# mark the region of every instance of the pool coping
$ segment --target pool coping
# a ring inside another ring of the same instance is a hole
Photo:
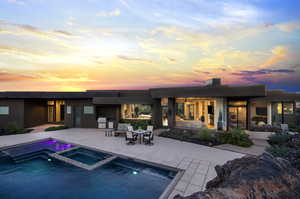
[[[13,145],[0,147],[0,150],[2,150],[16,147],[28,144],[32,144],[36,142],[50,140],[58,140],[58,141],[74,145],[76,146],[66,150],[71,150],[75,148],[76,147],[80,147],[100,152],[109,154],[113,156],[116,156],[123,159],[130,160],[140,163],[145,164],[156,167],[173,171],[178,173],[175,176],[168,185],[158,199],[168,199],[168,198],[181,178],[184,174],[185,170],[166,165],[161,164],[135,158],[130,157],[128,156],[115,153],[108,151],[102,150],[73,142],[65,141],[66,140],[50,137],[46,138],[38,139],[32,141],[19,143],[20,144],[15,144]],[[55,154],[60,152],[54,152],[54,154]]]

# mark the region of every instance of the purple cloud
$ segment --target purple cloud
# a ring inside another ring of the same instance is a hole
[[[230,73],[233,75],[244,76],[245,76],[262,75],[276,73],[293,73],[297,71],[290,69],[262,69],[260,70],[252,71],[246,70],[242,70],[239,72]]]

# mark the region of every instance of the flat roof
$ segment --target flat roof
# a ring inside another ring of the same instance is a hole
[[[277,102],[284,101],[300,101],[300,93],[293,93],[287,92],[280,90],[275,90],[271,91],[267,91],[267,95],[264,97],[253,98],[251,101],[271,101],[269,102],[274,101],[272,102],[279,101]]]
[[[146,90],[89,90],[82,92],[64,92],[30,91],[8,91],[0,92],[0,99],[92,99],[94,103],[98,104],[102,103],[103,104],[116,103],[118,104],[127,102],[128,103],[142,102],[146,104],[151,103],[153,99],[156,99],[166,97],[251,97],[253,101],[300,101],[300,93],[290,93],[282,91],[267,91],[265,85],[234,86],[228,85],[209,85],[207,86],[174,87],[164,88],[153,88]]]
[[[201,86],[185,87],[163,88],[158,88],[150,89],[151,96],[154,98],[171,97],[259,97],[266,96],[266,89],[265,85],[242,86],[217,85],[209,85],[207,86]]]

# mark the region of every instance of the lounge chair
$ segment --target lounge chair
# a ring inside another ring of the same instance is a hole
[[[117,130],[114,131],[114,135],[117,136],[125,136],[127,131],[128,131],[128,126],[130,126],[129,124],[125,123],[119,123],[118,126]]]
[[[127,142],[128,145],[132,145],[135,144],[136,140],[137,140],[137,136],[134,135],[132,131],[127,131],[126,133],[125,140],[129,142]]]

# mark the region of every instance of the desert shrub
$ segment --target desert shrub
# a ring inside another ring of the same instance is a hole
[[[220,132],[216,135],[218,135],[218,139],[220,143],[225,144],[230,144],[239,146],[244,147],[249,147],[253,145],[253,143],[251,139],[250,140],[249,135],[246,134],[245,131],[244,131],[240,129],[232,129],[227,132]]]
[[[119,121],[121,122],[119,123],[127,123],[131,125],[131,127],[132,125],[134,129],[138,129],[139,127],[145,130],[147,127],[147,126],[152,124],[152,121],[151,120],[135,119],[123,119]]]
[[[270,125],[264,125],[260,126],[256,125],[252,125],[251,127],[250,125],[250,129],[251,131],[264,132],[281,132],[281,129],[278,127],[277,127]]]
[[[191,138],[203,141],[205,141],[209,142],[210,141],[214,141],[215,137],[213,131],[212,131],[207,128],[201,128],[198,132],[191,136]]]
[[[205,128],[199,130],[183,129],[179,129],[175,128],[173,129],[167,130],[160,133],[159,136],[164,137],[170,138],[182,141],[191,142],[197,144],[199,144],[209,146],[218,145],[219,143],[215,135],[216,135],[216,131]]]
[[[298,126],[294,124],[295,125],[289,125],[289,127],[290,131],[295,132],[296,132],[300,133],[300,126]]]
[[[6,131],[12,134],[17,133],[18,129],[16,123],[14,122],[10,123],[7,125]]]
[[[268,143],[271,145],[277,145],[281,146],[285,145],[288,141],[290,137],[291,136],[287,133],[276,133],[268,137]]]
[[[172,130],[167,130],[160,133],[159,136],[164,137],[172,138],[175,139],[183,141],[185,141],[192,137],[194,135],[190,130],[174,129],[170,129]]]
[[[6,128],[1,128],[0,131],[0,135],[8,135],[23,134],[28,133],[33,130],[31,129],[21,129],[17,128],[17,126],[15,122],[12,122],[8,124]]]
[[[284,146],[269,146],[271,147],[267,147],[266,150],[266,151],[270,153],[274,156],[276,157],[280,157],[285,158],[288,154],[288,153],[292,151],[292,149],[288,147]]]
[[[46,131],[54,131],[66,129],[69,127],[66,126],[51,126],[53,127],[49,127],[44,130]]]

